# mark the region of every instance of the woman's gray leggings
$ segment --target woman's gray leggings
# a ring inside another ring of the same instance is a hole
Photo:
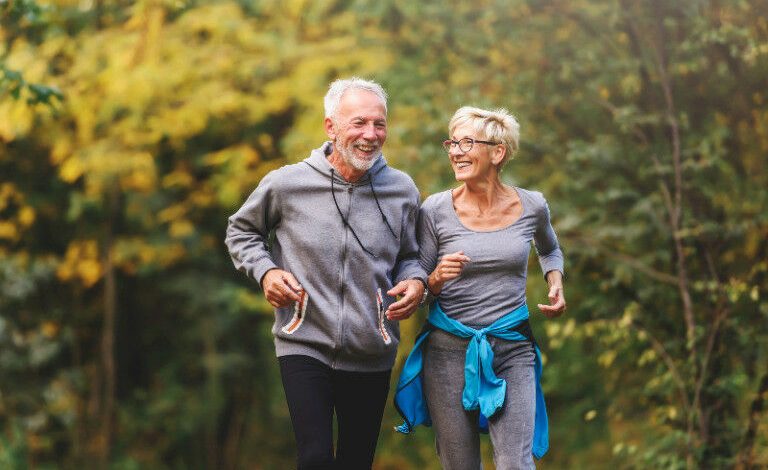
[[[462,405],[465,357],[468,340],[454,336],[441,330],[435,330],[429,335],[425,350],[423,375],[424,389],[436,437],[437,452],[444,470],[477,470],[482,468],[481,463],[477,411],[465,411]],[[532,446],[535,409],[535,384],[534,363],[535,353],[529,341],[508,341],[488,336],[494,352],[493,368],[497,376],[506,380],[507,388],[504,405],[489,421],[489,433],[494,452],[494,462],[498,470],[525,469],[535,469],[532,454]]]

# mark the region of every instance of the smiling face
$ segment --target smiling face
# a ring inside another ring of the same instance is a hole
[[[337,153],[340,158],[340,163],[348,167],[349,171],[356,174],[367,171],[381,154],[383,145],[387,136],[386,111],[381,99],[374,93],[360,89],[350,89],[342,97],[334,116],[325,119],[325,126],[327,134],[334,144],[333,153]]]
[[[503,159],[505,151],[503,145],[489,145],[476,142],[468,152],[463,152],[456,146],[452,146],[448,152],[451,165],[454,171],[456,180],[466,182],[481,181],[498,178],[498,171],[497,167]],[[450,138],[456,141],[466,137],[474,139],[485,140],[485,136],[479,135],[470,124],[464,124],[455,128]]]

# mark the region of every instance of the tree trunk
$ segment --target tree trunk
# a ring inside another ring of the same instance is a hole
[[[765,407],[765,399],[768,394],[768,371],[763,376],[757,391],[756,395],[751,404],[748,424],[743,443],[740,455],[740,468],[746,470],[756,468],[754,460],[754,447],[761,416]]]
[[[101,343],[102,363],[104,383],[101,415],[99,460],[101,468],[107,468],[109,464],[114,426],[116,367],[114,352],[116,316],[117,312],[117,298],[113,257],[112,249],[113,245],[114,229],[118,207],[118,190],[116,184],[108,196],[108,219],[105,228],[105,235],[102,250],[102,264],[104,271],[104,312]]]

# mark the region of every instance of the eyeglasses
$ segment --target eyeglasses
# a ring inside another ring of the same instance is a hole
[[[448,152],[457,147],[462,153],[466,153],[470,151],[475,143],[479,143],[489,145],[499,145],[499,143],[497,142],[486,141],[474,139],[469,137],[465,137],[458,141],[450,139],[444,141],[443,144],[444,149]]]

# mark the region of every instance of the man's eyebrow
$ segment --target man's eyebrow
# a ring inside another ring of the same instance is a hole
[[[355,116],[351,118],[351,121],[357,120],[368,121],[366,120],[371,120],[375,122],[386,122],[386,117],[369,118],[364,116]]]

